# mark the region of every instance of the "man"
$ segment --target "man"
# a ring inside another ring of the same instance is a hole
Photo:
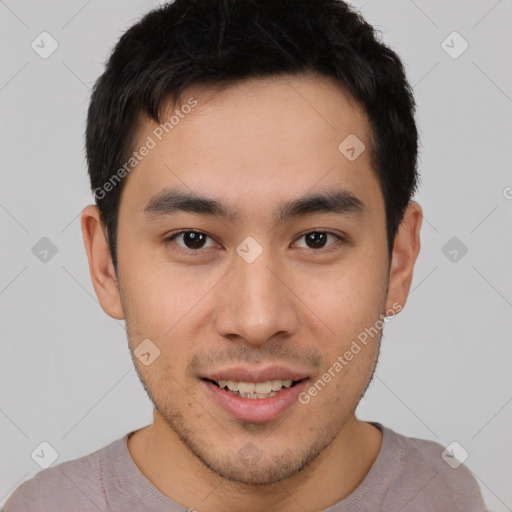
[[[485,511],[477,481],[463,465],[454,470],[441,459],[442,447],[434,442],[408,438],[380,424],[359,421],[354,413],[371,380],[377,363],[383,326],[405,306],[420,245],[421,207],[411,200],[417,185],[417,135],[412,94],[398,56],[376,39],[372,27],[343,2],[332,0],[178,0],[149,13],[122,36],[92,94],[87,123],[86,146],[91,184],[97,203],[82,211],[82,231],[94,288],[104,311],[115,319],[125,319],[133,363],[154,406],[153,422],[88,456],[44,470],[17,490],[6,505],[5,512],[27,510],[220,511]]]

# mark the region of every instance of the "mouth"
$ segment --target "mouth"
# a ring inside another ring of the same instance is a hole
[[[274,379],[261,382],[249,382],[229,380],[214,380],[205,378],[204,380],[209,382],[221,389],[235,396],[250,399],[267,399],[275,396],[287,389],[292,388],[298,384],[306,380],[307,378],[297,380],[287,379]]]
[[[233,368],[200,378],[204,391],[228,418],[239,421],[260,423],[274,420],[281,416],[286,410],[297,407],[298,397],[308,386],[309,378],[305,374],[292,371],[282,368],[275,367],[262,370]]]

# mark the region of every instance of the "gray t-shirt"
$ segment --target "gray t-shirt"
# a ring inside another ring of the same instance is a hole
[[[468,469],[462,465],[453,470],[441,457],[444,448],[436,442],[406,437],[378,423],[370,422],[382,431],[383,437],[381,449],[369,472],[361,483],[350,495],[328,508],[323,512],[375,512],[482,512],[486,511],[478,484]],[[163,494],[141,473],[128,451],[127,440],[131,432],[107,446],[89,455],[41,471],[28,481],[21,484],[6,503],[3,512],[93,512],[104,511],[127,512],[186,512],[188,508],[177,503]]]

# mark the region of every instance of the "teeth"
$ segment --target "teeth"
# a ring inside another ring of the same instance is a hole
[[[241,382],[230,380],[221,380],[217,381],[220,388],[227,388],[229,391],[238,392],[242,395],[254,395],[260,398],[266,397],[268,395],[273,396],[275,391],[280,391],[283,387],[288,388],[292,386],[293,381],[289,379],[285,380],[276,379],[258,383],[246,382]]]
[[[255,385],[254,383],[246,382],[240,382],[238,386],[238,392],[246,394],[250,394],[254,393],[255,389]]]
[[[229,380],[225,382],[227,382],[227,386],[229,390],[234,391],[238,391],[239,389],[239,382]],[[224,387],[222,386],[221,386],[219,387]]]
[[[258,393],[269,394],[272,390],[272,381],[266,381],[264,382],[256,383],[255,388],[255,392]]]
[[[281,380],[273,380],[271,381],[272,385],[272,391],[276,391],[280,390],[283,384],[283,381]]]
[[[232,392],[232,393],[242,397],[245,398],[253,399],[268,398],[276,395],[277,393],[278,392],[274,392],[267,394],[254,393],[250,394],[241,394],[237,392]]]

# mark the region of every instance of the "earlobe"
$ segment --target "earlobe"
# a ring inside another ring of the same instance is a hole
[[[82,211],[81,218],[81,225],[83,238],[89,264],[89,269],[93,285],[101,306],[104,311],[110,316],[117,319],[124,319],[124,313],[119,292],[118,282],[113,265],[109,247],[100,217],[98,208],[93,205],[89,205]]]
[[[420,250],[420,230],[423,216],[421,206],[412,200],[408,205],[401,223],[395,240],[391,263],[390,267],[386,310],[392,309],[397,310],[397,303],[400,311],[404,306],[410,289],[412,280],[414,265]]]

